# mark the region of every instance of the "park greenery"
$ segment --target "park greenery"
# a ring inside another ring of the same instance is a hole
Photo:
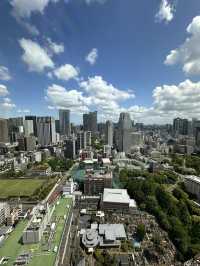
[[[98,266],[102,265],[107,266],[112,266],[116,265],[116,261],[117,262],[115,257],[110,255],[106,250],[104,250],[96,249],[94,255],[94,256],[96,260],[96,265]]]
[[[173,165],[175,170],[180,173],[184,173],[183,165],[185,164],[185,167],[188,168],[194,169],[195,172],[198,176],[200,173],[200,157],[196,155],[183,155],[173,154],[171,155],[172,161],[172,165]]]
[[[137,203],[141,209],[146,211],[155,216],[159,224],[168,234],[177,249],[177,258],[182,261],[189,259],[200,252],[200,208],[192,201],[184,190],[184,185],[179,179],[177,175],[173,172],[162,172],[153,174],[151,173],[139,171],[130,171],[124,168],[120,173],[120,181],[123,182],[124,187],[128,189],[129,195],[137,201]]]
[[[57,172],[61,171],[65,171],[69,170],[72,166],[73,164],[73,160],[69,159],[66,159],[62,158],[64,159],[54,157],[54,158],[49,159],[47,162],[50,167],[51,167],[52,171],[56,171]]]

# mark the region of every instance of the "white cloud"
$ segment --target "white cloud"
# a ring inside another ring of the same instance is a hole
[[[58,44],[54,42],[49,38],[47,38],[48,46],[49,53],[58,54],[63,53],[64,51],[64,45],[62,43]]]
[[[47,100],[51,109],[54,107],[58,108],[67,108],[71,109],[72,112],[86,112],[89,110],[87,106],[86,107],[87,98],[85,98],[81,92],[74,89],[66,90],[64,87],[54,84],[50,86],[49,86],[47,90],[46,100]]]
[[[0,80],[7,81],[9,81],[11,78],[11,76],[7,67],[3,66],[0,66]]]
[[[167,65],[170,65],[181,64],[183,70],[185,74],[190,75],[200,75],[200,44],[199,46],[200,40],[200,16],[196,16],[188,26],[187,29],[187,33],[191,35],[186,39],[184,43],[177,48],[173,50],[167,55],[165,61],[163,62]]]
[[[9,93],[9,92],[6,86],[2,84],[0,84],[0,97],[4,97],[8,95]]]
[[[167,1],[169,0],[161,0],[161,4],[160,5],[159,10],[155,17],[157,22],[158,20],[159,22],[164,21],[167,23],[169,23],[174,18],[174,14],[175,10],[174,6]]]
[[[111,100],[117,101],[121,101],[133,98],[135,97],[134,93],[130,93],[127,91],[118,89],[111,84],[107,83],[101,76],[95,76],[93,77],[89,77],[87,81],[84,81],[80,82],[80,87],[82,88],[88,93],[92,96],[100,100],[110,101]]]
[[[91,64],[92,65],[94,65],[95,64],[98,57],[98,50],[95,48],[93,48],[88,54],[85,58],[85,60]]]
[[[0,103],[0,114],[3,110],[4,111],[6,112],[11,110],[17,106],[12,102],[13,101],[9,98],[3,98],[3,99]]]
[[[71,79],[76,79],[78,77],[79,71],[79,70],[70,64],[67,64],[63,65],[53,71],[53,74],[59,79],[67,81]],[[51,77],[51,74],[47,75],[50,77]]]
[[[32,13],[38,13],[43,14],[45,9],[48,5],[51,2],[55,3],[59,1],[60,0],[11,0],[10,3],[12,7],[12,14],[15,18],[18,23],[27,30],[30,34],[35,35],[39,35],[39,30],[27,20],[31,17]]]
[[[54,64],[52,60],[46,51],[37,43],[29,39],[26,39],[22,38],[19,42],[21,47],[24,51],[23,56],[22,54],[22,59],[28,66],[29,71],[33,71],[40,72],[44,71],[45,68],[53,68],[54,66]]]
[[[30,17],[32,13],[38,13],[36,12],[43,14],[44,10],[47,6],[49,4],[50,0],[12,0],[11,3],[11,4],[13,8],[13,14],[18,17],[25,18],[26,18]],[[54,1],[51,2],[59,2],[54,0]]]

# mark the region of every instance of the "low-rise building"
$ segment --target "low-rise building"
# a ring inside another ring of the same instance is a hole
[[[196,195],[199,200],[200,200],[200,177],[192,175],[187,175],[189,176],[185,176],[185,180],[184,181],[186,188],[188,192],[193,194]]]
[[[126,189],[109,189],[105,188],[102,197],[101,202],[101,206],[103,210],[113,211],[120,212],[127,212],[131,209],[129,208],[136,208],[136,203],[134,199],[130,199],[130,197]]]

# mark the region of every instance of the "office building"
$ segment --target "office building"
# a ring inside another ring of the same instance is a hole
[[[47,146],[56,143],[56,138],[55,123],[55,119],[51,117],[37,117],[37,128],[38,140],[38,144],[39,144],[44,147],[45,146]]]
[[[130,117],[129,113],[121,113],[119,119],[118,126],[115,134],[116,138],[115,142],[116,142],[118,150],[121,152],[123,152],[127,153],[131,151],[131,141],[132,143],[131,135],[133,132],[132,121]]]
[[[8,127],[8,121],[5,119],[0,119],[0,142],[3,143],[7,143],[9,142]]]
[[[33,132],[35,137],[37,137],[37,120],[36,116],[25,116],[25,120],[29,120],[28,121],[32,120],[33,122]]]
[[[93,111],[95,112],[91,112],[87,114],[83,114],[83,127],[84,131],[91,131],[93,135],[97,134],[98,130],[97,123],[97,111]]]
[[[60,134],[64,136],[70,136],[71,132],[70,116],[70,110],[61,110],[63,109],[59,110],[59,114],[60,130]]]
[[[175,118],[173,121],[173,127],[174,135],[187,135],[189,131],[189,124],[188,119]]]
[[[106,121],[106,127],[105,140],[107,145],[112,146],[113,146],[113,123],[110,121]]]
[[[106,188],[112,188],[112,172],[96,171],[92,172],[94,173],[90,173],[85,177],[84,186],[84,194],[89,195],[98,195],[103,193],[105,187]]]
[[[0,202],[0,225],[6,222],[6,218],[9,216],[10,212],[10,207],[8,203],[6,202]]]
[[[24,120],[24,133],[26,137],[27,137],[34,134],[33,121],[34,120]]]
[[[91,146],[91,131],[81,131],[77,133],[77,148],[78,150],[85,149],[86,149],[86,148]]]
[[[64,141],[64,154],[65,158],[70,159],[75,159],[76,157],[76,140],[74,136],[73,134],[73,136]]]

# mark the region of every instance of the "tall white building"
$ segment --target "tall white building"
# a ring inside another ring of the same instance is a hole
[[[105,135],[106,139],[106,144],[110,146],[113,146],[113,123],[110,121],[106,121],[106,137]]]
[[[24,120],[24,132],[26,137],[31,136],[29,135],[34,134],[33,121],[34,120]]]
[[[79,133],[78,131],[77,138],[77,147],[79,150],[84,149],[88,148],[87,147],[91,146],[91,133],[92,135],[91,131],[80,131]]]

